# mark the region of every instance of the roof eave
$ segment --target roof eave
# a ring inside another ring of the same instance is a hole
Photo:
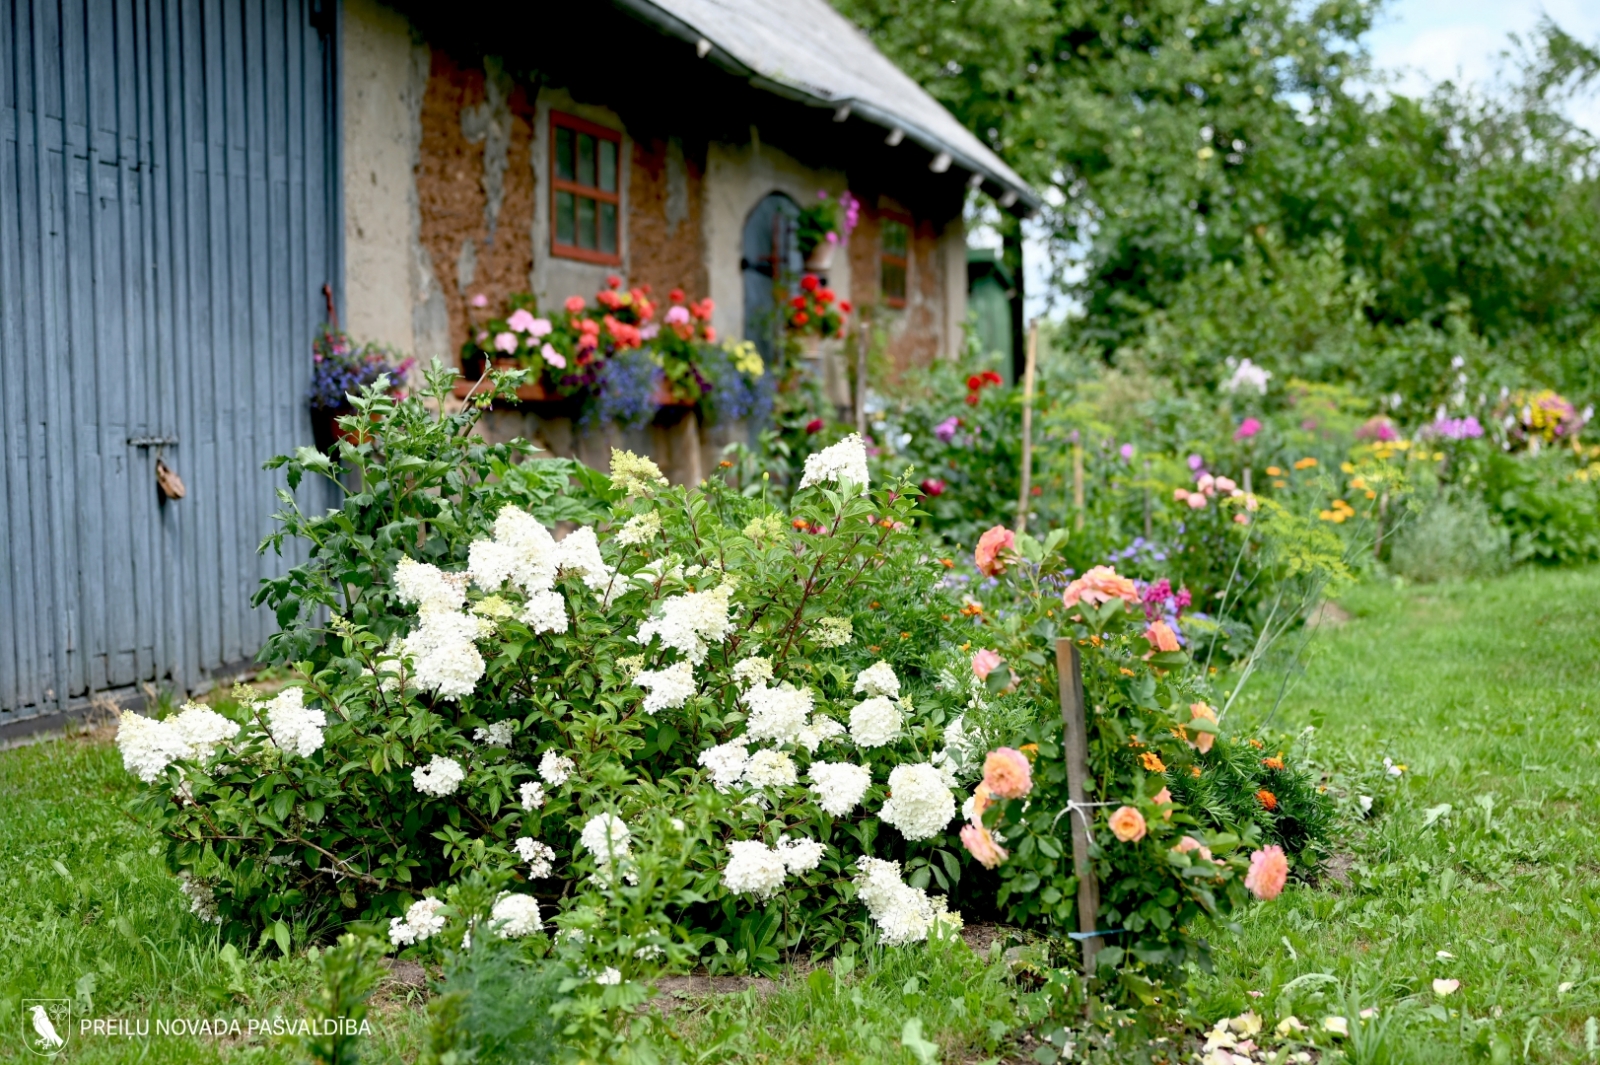
[[[697,29],[648,0],[613,0],[616,4],[670,35],[695,47],[699,56],[762,90],[810,106],[835,110],[849,108],[849,113],[892,132],[896,130],[937,157],[944,154],[951,164],[980,177],[982,189],[1013,214],[1024,217],[1038,213],[1043,202],[1025,182],[1014,181],[915,124],[856,98],[825,96],[796,85],[772,79],[752,69]]]

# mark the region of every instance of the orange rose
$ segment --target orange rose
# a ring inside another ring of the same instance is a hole
[[[1157,620],[1151,624],[1144,634],[1145,638],[1156,651],[1163,652],[1179,651],[1180,647],[1176,635],[1167,623],[1163,620]]]
[[[1189,744],[1203,754],[1209,752],[1214,744],[1216,738],[1214,734],[1209,732],[1203,732],[1196,730],[1193,739],[1188,740]],[[1190,705],[1191,720],[1203,719],[1213,723],[1217,722],[1216,712],[1204,702],[1197,702]]]
[[[1252,853],[1250,869],[1245,878],[1245,885],[1259,900],[1274,900],[1282,891],[1286,881],[1288,870],[1287,860],[1280,846],[1271,845]]]
[[[1096,607],[1113,598],[1119,598],[1130,604],[1138,604],[1139,596],[1132,580],[1118,575],[1112,567],[1103,565],[1094,567],[1068,585],[1063,594],[1063,604],[1068,607],[1076,606],[1080,601]]]
[[[1147,831],[1147,826],[1144,818],[1140,812],[1132,806],[1124,805],[1116,810],[1109,819],[1109,827],[1117,839],[1125,843],[1133,843],[1143,839]]]
[[[984,532],[980,537],[974,553],[976,567],[987,576],[997,576],[1005,570],[1005,562],[1001,557],[1002,553],[1014,550],[1015,534],[1003,526],[997,525]]]
[[[1031,767],[1026,756],[1019,751],[1006,747],[1002,747],[989,752],[985,759],[983,784],[992,795],[1008,799],[1020,799],[1031,791]]]

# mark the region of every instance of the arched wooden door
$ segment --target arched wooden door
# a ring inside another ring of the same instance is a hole
[[[769,365],[777,354],[781,322],[776,294],[778,290],[795,291],[802,266],[795,229],[800,209],[790,196],[774,191],[765,197],[750,211],[743,229],[741,265],[744,289],[744,313],[743,336],[755,344]]]

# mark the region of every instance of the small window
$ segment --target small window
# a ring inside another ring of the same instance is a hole
[[[881,264],[880,285],[883,298],[891,307],[904,307],[906,302],[908,262],[910,236],[909,219],[886,217],[882,220],[881,241]]]
[[[553,255],[612,265],[621,263],[618,219],[620,208],[618,171],[621,137],[620,133],[563,113],[551,112],[552,157],[552,251]]]

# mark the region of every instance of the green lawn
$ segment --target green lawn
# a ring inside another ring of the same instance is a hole
[[[1347,1044],[1356,1062],[1600,1061],[1600,822],[1600,571],[1526,572],[1488,584],[1409,589],[1363,588],[1343,601],[1353,620],[1318,632],[1305,673],[1293,675],[1275,724],[1295,731],[1317,721],[1317,756],[1335,770],[1334,788],[1357,784],[1377,797],[1376,817],[1336,842],[1336,875],[1246,912],[1239,937],[1214,929],[1218,974],[1196,979],[1193,1012],[1204,1023],[1252,1007],[1272,1024],[1290,1011],[1309,1023],[1375,1006]],[[236,954],[187,913],[187,901],[161,867],[154,838],[122,812],[132,784],[110,744],[74,738],[0,754],[0,1058],[26,1057],[18,1036],[23,998],[74,998],[78,1016],[136,1018],[297,1016],[312,970],[303,955],[280,959],[276,946]],[[958,949],[870,957],[844,982],[825,971],[795,978],[767,998],[749,993],[674,1022],[703,1061],[916,1061],[900,1043],[908,1019],[952,1052],[946,1060],[982,1061],[1016,1018],[1013,993],[998,967]],[[282,1040],[74,1037],[73,1062],[204,1062],[244,1056],[260,1062],[294,1061],[294,1047]],[[387,992],[379,1005],[373,1059],[411,1058],[423,1025],[402,993]],[[1233,711],[1242,725],[1264,716],[1283,677],[1267,675]],[[1434,977],[1460,980],[1460,990],[1441,999],[1430,988]],[[1381,774],[1385,755],[1408,768],[1397,782]]]

